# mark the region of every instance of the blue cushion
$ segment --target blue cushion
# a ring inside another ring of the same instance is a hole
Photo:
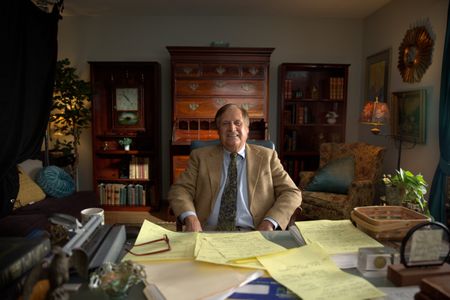
[[[40,170],[36,177],[36,181],[38,184],[44,191],[48,196],[59,198],[63,197],[68,196],[75,192],[75,184],[73,178],[65,171],[63,169],[56,166],[49,166]]]
[[[304,190],[310,191],[325,192],[343,194],[347,194],[348,189],[354,178],[354,171],[355,167],[354,158],[351,156],[348,156],[331,161],[316,172],[316,174],[312,180],[307,186]]]

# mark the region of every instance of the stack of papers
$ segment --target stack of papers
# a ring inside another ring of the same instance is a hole
[[[260,232],[218,233],[182,233],[170,231],[145,220],[135,244],[137,244],[159,239],[166,234],[172,250],[156,254],[140,256],[126,255],[123,260],[131,260],[143,265],[147,275],[147,285],[143,293],[150,299],[225,299],[239,288],[263,275],[270,276],[293,293],[305,300],[312,299],[370,299],[385,295],[364,279],[344,272],[337,267],[330,258],[330,253],[336,254],[355,251],[354,247],[359,247],[359,239],[352,239],[358,244],[353,247],[344,243],[334,243],[328,238],[320,242],[311,242],[319,237],[323,237],[324,233],[317,232],[318,227],[326,230],[327,224],[315,224],[320,226],[299,225],[307,245],[289,250],[264,238]],[[132,248],[134,253],[144,253],[153,252],[168,246],[158,242]],[[337,231],[325,235],[339,235],[344,238],[348,229],[345,224],[336,223]],[[361,241],[364,247],[373,246],[365,243]],[[326,231],[334,231],[332,227]]]
[[[322,247],[331,257],[340,269],[352,268],[356,268],[359,248],[368,247],[383,247],[383,245],[355,227],[350,220],[318,220],[316,221],[311,221],[295,222],[296,227],[291,227],[291,234],[300,242],[306,242],[306,244],[316,243]]]
[[[257,278],[264,274],[264,271],[252,269],[237,268],[233,267],[190,261],[180,261],[176,262],[157,262],[150,264],[143,264],[147,275],[147,285],[144,291],[148,299],[156,300],[173,299],[193,300],[196,299],[225,299],[233,293],[236,289]]]

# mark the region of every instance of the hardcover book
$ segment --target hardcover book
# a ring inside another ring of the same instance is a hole
[[[51,244],[49,238],[45,235],[41,235],[33,238],[17,237],[0,237],[0,289],[4,288],[30,270],[39,262],[51,252]]]

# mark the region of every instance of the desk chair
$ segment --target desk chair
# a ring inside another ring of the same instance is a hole
[[[195,149],[207,146],[216,145],[220,144],[220,140],[195,140],[191,142],[190,151],[191,149],[191,151]],[[253,144],[262,146],[270,149],[275,150],[275,144],[270,140],[247,140],[248,145],[249,144]],[[288,227],[294,224],[301,211],[301,207],[298,207],[294,212],[290,219],[290,221],[288,225]],[[178,231],[182,231],[183,229],[183,224],[178,220],[180,219],[176,218],[176,230]],[[171,210],[169,206],[169,214],[174,215],[172,210]]]

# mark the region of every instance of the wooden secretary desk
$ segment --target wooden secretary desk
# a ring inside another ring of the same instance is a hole
[[[174,182],[187,166],[190,145],[192,140],[207,140],[218,139],[217,129],[214,120],[215,113],[223,105],[229,103],[235,103],[248,110],[250,117],[250,128],[249,139],[267,139],[268,135],[267,125],[269,112],[269,70],[270,56],[274,48],[206,47],[189,47],[167,46],[171,59],[172,113],[172,135],[170,148],[171,168],[171,182]]]

